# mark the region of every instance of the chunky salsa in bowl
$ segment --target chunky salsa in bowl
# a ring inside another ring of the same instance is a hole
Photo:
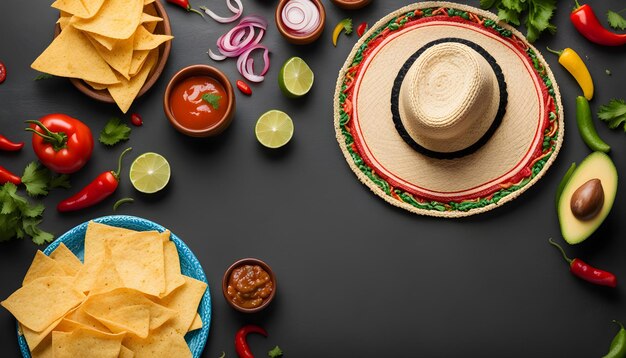
[[[266,307],[270,303],[274,297],[276,292],[276,279],[274,274],[270,267],[264,262],[258,259],[252,258],[245,258],[237,261],[228,268],[224,275],[222,282],[222,288],[225,299],[232,307],[239,311],[246,313],[251,313],[259,311]]]
[[[179,131],[187,135],[195,137],[205,137],[219,134],[228,127],[234,115],[235,109],[235,99],[233,89],[226,75],[214,67],[203,65],[193,65],[183,69],[174,75],[167,86],[163,100],[164,110],[171,124]]]

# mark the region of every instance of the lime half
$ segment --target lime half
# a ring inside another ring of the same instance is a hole
[[[166,159],[159,154],[151,152],[147,152],[136,158],[131,165],[130,170],[130,180],[135,189],[144,193],[154,193],[159,191],[165,187],[169,181],[171,173],[170,165]]]
[[[270,110],[262,115],[258,120],[255,127],[255,132],[257,140],[263,145],[269,148],[278,148],[288,143],[292,136],[294,131],[293,120],[285,113],[278,110]]]
[[[281,90],[287,97],[293,98],[297,98],[302,96],[309,92],[314,82],[314,74],[310,68],[302,58],[296,57],[290,57],[283,65],[279,72],[278,83]]]

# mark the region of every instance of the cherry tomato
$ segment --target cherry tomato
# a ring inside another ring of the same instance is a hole
[[[252,94],[252,91],[248,84],[241,80],[238,80],[236,83],[238,89],[243,93],[249,96],[250,95]]]
[[[0,62],[0,84],[4,82],[6,78],[7,74],[6,65],[5,67],[4,63]]]
[[[142,126],[143,122],[142,118],[139,114],[135,113],[134,113],[132,114],[131,115],[131,123],[136,126]]]
[[[94,143],[91,131],[87,125],[80,121],[64,114],[49,114],[37,120],[29,120],[25,122],[31,124],[27,131],[33,132],[32,141],[32,145],[35,153],[42,164],[55,172],[63,174],[70,174],[75,172],[82,168],[90,158],[94,147]]]

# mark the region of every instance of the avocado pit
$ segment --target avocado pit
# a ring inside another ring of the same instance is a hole
[[[602,209],[604,202],[604,191],[600,179],[595,178],[588,181],[582,185],[572,194],[570,202],[570,207],[573,214],[578,220],[587,221],[593,219]]]

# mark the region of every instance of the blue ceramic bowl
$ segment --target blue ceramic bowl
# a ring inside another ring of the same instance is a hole
[[[206,343],[209,331],[211,315],[211,301],[210,294],[206,277],[199,261],[185,243],[172,232],[171,239],[175,244],[178,250],[182,274],[207,283],[207,289],[200,303],[198,311],[203,323],[203,328],[190,332],[186,334],[185,339],[191,351],[194,358],[199,358],[201,355]],[[61,236],[49,245],[43,252],[48,255],[63,242],[82,262],[84,255],[84,238],[88,223],[88,221],[75,227]],[[95,219],[93,221],[107,225],[141,231],[155,230],[161,232],[166,229],[158,224],[142,218],[130,216],[108,216]],[[18,340],[22,356],[26,358],[31,358],[30,352],[25,339],[18,329]]]

